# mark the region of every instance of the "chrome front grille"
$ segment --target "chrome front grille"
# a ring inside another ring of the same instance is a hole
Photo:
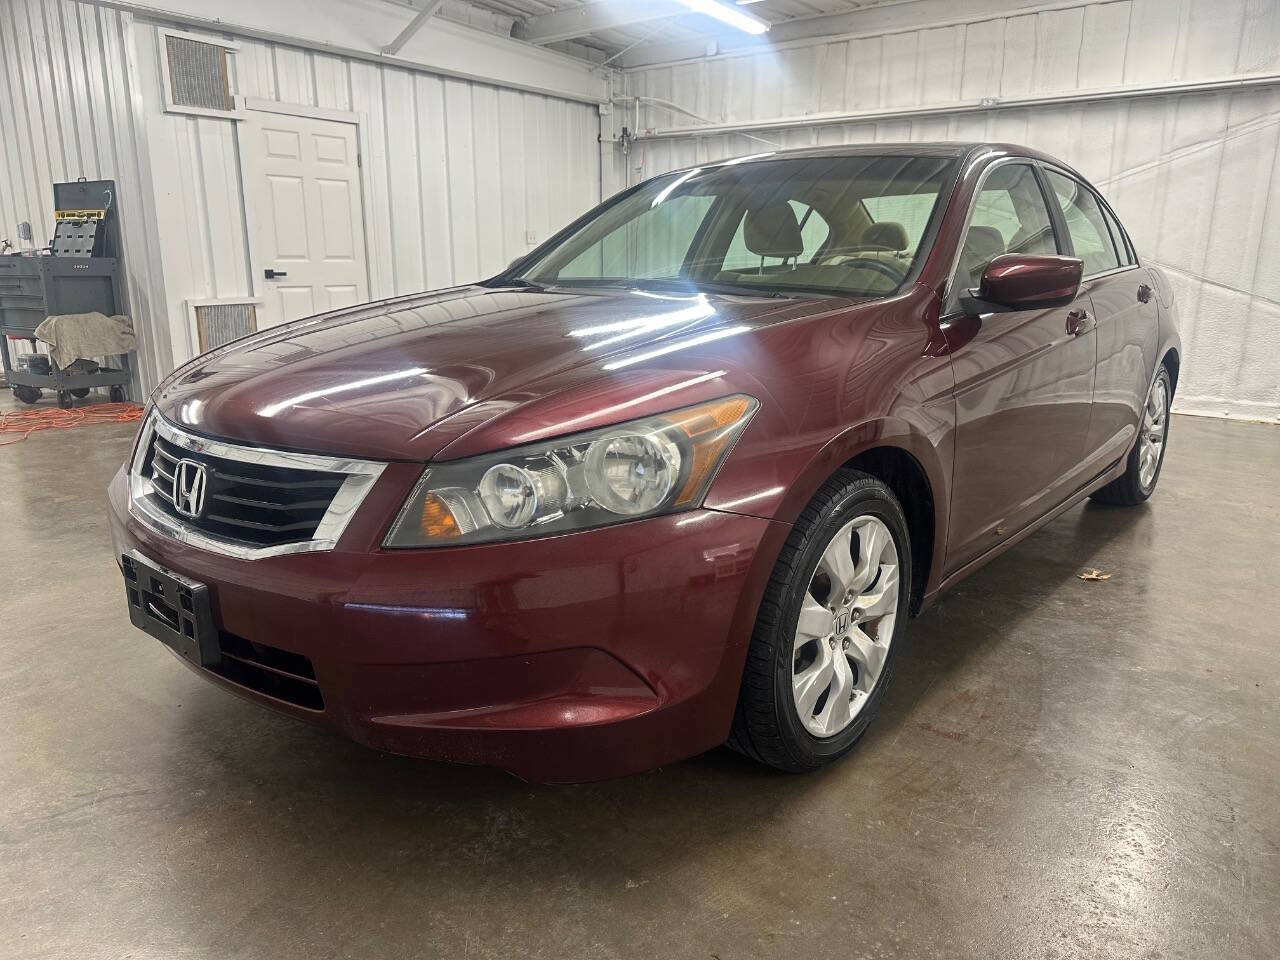
[[[346,478],[343,474],[264,466],[216,457],[187,450],[157,434],[153,437],[149,465],[144,465],[143,473],[150,476],[158,506],[175,518],[215,535],[257,546],[275,546],[312,537]],[[173,485],[177,464],[183,460],[193,460],[205,466],[207,479],[204,508],[199,518],[184,518],[175,509]]]
[[[172,537],[218,552],[250,558],[332,548],[352,514],[383,469],[383,464],[325,457],[231,444],[192,434],[153,414],[147,421],[130,473],[133,512]],[[198,468],[202,476],[201,502],[195,511],[176,478]]]

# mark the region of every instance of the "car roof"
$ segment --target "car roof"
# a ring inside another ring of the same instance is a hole
[[[1022,145],[1004,142],[970,141],[939,141],[935,142],[879,142],[808,147],[768,151],[692,165],[673,172],[681,172],[696,168],[709,169],[730,164],[734,165],[770,161],[800,160],[823,157],[900,156],[940,157],[966,159],[985,153],[995,156],[1022,156],[1053,164],[1083,179],[1072,167],[1055,157]]]

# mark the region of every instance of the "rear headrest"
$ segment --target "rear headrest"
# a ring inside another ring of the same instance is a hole
[[[908,248],[908,238],[905,228],[901,223],[889,221],[874,222],[862,232],[860,239],[862,245],[883,247],[895,251],[902,251]]]
[[[784,200],[773,200],[759,207],[752,208],[747,211],[744,224],[744,241],[748,250],[758,256],[787,258],[797,256],[803,251],[803,242],[799,224],[790,203]]]

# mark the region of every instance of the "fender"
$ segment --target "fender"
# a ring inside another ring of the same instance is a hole
[[[771,518],[792,525],[821,485],[845,464],[859,455],[878,448],[895,448],[908,454],[921,469],[929,488],[934,512],[933,546],[930,566],[925,579],[925,593],[931,592],[939,582],[944,558],[949,518],[950,492],[950,464],[953,426],[949,424],[942,442],[935,442],[915,425],[902,418],[886,416],[865,420],[847,428],[821,447],[794,478],[780,500]]]

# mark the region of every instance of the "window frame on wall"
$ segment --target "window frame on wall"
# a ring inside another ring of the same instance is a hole
[[[163,27],[158,27],[157,32],[158,41],[157,53],[161,84],[161,103],[163,112],[232,120],[243,119],[244,107],[242,98],[236,94],[231,78],[231,64],[230,57],[240,51],[240,44],[233,40]],[[168,49],[168,41],[170,37],[218,47],[223,50],[224,63],[227,68],[227,92],[232,105],[229,109],[221,109],[176,103],[173,97],[173,84]]]

